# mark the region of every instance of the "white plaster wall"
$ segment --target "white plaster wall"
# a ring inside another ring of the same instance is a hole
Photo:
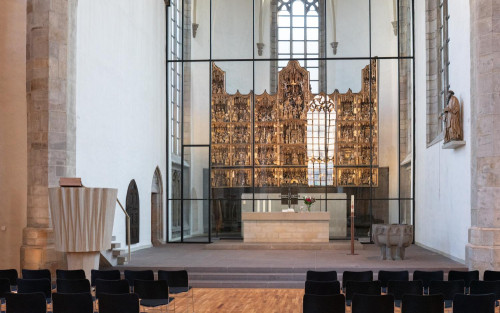
[[[78,1],[77,48],[77,176],[81,177],[86,186],[119,188],[118,197],[125,207],[127,189],[131,180],[135,179],[139,191],[140,205],[140,241],[134,248],[151,245],[151,186],[155,169],[158,165],[162,175],[163,186],[166,186],[166,154],[165,47],[165,6],[163,0],[102,0],[100,1]],[[116,210],[113,233],[121,243],[125,245],[125,217],[117,205]]]
[[[26,0],[1,0],[0,5],[0,193],[1,197],[0,212],[0,264],[2,268],[15,268],[19,270],[20,264],[20,247],[22,243],[22,233],[26,223],[27,191],[27,120],[26,87]]]
[[[470,211],[471,205],[471,183],[470,90],[470,31],[469,0],[464,0],[449,1],[450,73],[450,82],[451,88],[463,106],[464,126],[464,139],[467,143],[464,147],[454,150],[442,150],[442,141],[430,147],[426,146],[426,80],[425,5],[424,1],[415,1],[416,64],[416,155],[415,234],[417,243],[434,249],[442,253],[463,261],[465,257],[465,246],[468,241],[468,229],[471,223]]]
[[[262,35],[264,47],[262,56],[258,56],[256,45],[252,43],[252,32],[253,0],[214,0],[212,11],[212,53],[213,59],[227,59],[252,58],[252,48],[257,59],[265,59],[270,57],[270,33],[271,21],[270,0],[266,0],[264,6]],[[398,100],[397,60],[382,60],[379,64],[379,166],[390,168],[389,197],[397,199],[398,193]],[[333,41],[333,27],[331,9],[331,1],[326,1],[327,57],[370,57],[369,38],[369,0],[356,0],[350,1],[336,0],[337,32],[336,39],[339,43],[338,54],[334,55],[329,43]],[[208,65],[193,62],[192,67],[191,110],[192,114],[191,133],[192,144],[209,144],[209,95],[210,91]],[[392,23],[393,19],[393,0],[372,0],[372,56],[397,56],[397,38],[393,33]],[[355,93],[361,90],[361,70],[370,62],[367,60],[338,61],[327,61],[327,91],[332,92],[336,89],[345,93],[350,87]],[[197,1],[196,23],[200,24],[196,38],[191,38],[191,59],[208,59],[210,55],[210,1]],[[253,89],[253,75],[252,62],[216,62],[226,73],[226,89],[228,93],[234,93],[238,90],[246,94]],[[270,61],[256,61],[255,66],[255,93],[260,94],[270,89]],[[199,174],[202,167],[206,167],[208,160],[205,152],[192,156],[191,183],[197,195],[201,195],[203,184]],[[390,201],[389,214],[391,223],[398,222],[398,201]],[[255,43],[259,41],[259,12],[261,1],[255,1]]]

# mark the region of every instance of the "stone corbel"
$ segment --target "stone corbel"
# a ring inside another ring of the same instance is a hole
[[[200,25],[196,23],[192,23],[192,32],[193,38],[196,38],[197,30],[199,26]]]
[[[337,53],[338,44],[340,43],[337,42],[331,42],[331,46],[333,50],[333,54],[336,55]]]
[[[256,44],[258,49],[258,55],[261,56],[262,56],[263,53],[264,43],[260,42]]]

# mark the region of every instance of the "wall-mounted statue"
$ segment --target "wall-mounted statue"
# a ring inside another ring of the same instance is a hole
[[[459,100],[454,96],[454,92],[450,89],[448,92],[448,100],[447,105],[444,109],[444,112],[440,115],[443,117],[444,115],[445,133],[444,142],[446,143],[452,141],[459,141],[463,140],[463,135],[461,117],[461,106]]]

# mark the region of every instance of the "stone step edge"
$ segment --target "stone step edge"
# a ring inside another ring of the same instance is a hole
[[[228,281],[204,281],[190,280],[190,285],[196,288],[260,288],[269,289],[273,288],[286,289],[304,289],[304,282],[290,281],[244,281],[240,280]]]

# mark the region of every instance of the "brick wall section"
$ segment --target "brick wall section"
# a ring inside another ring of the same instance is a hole
[[[23,245],[21,249],[21,268],[54,268],[62,265],[62,256],[54,251],[48,198],[48,187],[57,186],[59,177],[75,175],[76,157],[75,145],[76,127],[75,111],[76,43],[76,12],[77,0],[27,0],[27,80],[26,84],[28,124],[28,184],[27,227],[23,232]]]

